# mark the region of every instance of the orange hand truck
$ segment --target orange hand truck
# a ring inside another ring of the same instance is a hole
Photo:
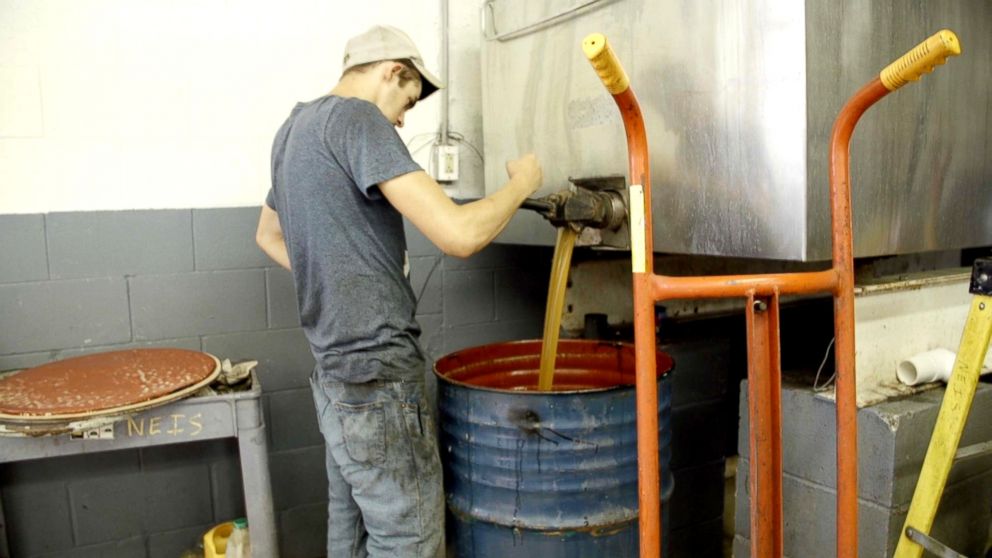
[[[830,185],[832,240],[832,267],[824,271],[759,275],[737,275],[694,277],[671,277],[653,274],[653,259],[649,152],[642,112],[623,68],[603,35],[595,32],[584,39],[582,49],[622,113],[627,138],[629,165],[629,223],[633,278],[638,448],[640,557],[651,558],[660,556],[660,515],[657,404],[655,368],[655,302],[674,299],[744,297],[748,351],[750,446],[750,493],[751,557],[774,558],[783,556],[780,341],[779,336],[780,296],[829,292],[834,298],[837,375],[836,400],[837,456],[837,557],[857,557],[858,548],[857,463],[857,416],[854,338],[853,252],[849,162],[850,141],[855,125],[866,110],[881,98],[910,81],[914,81],[961,50],[955,33],[943,29],[885,68],[848,100],[835,121],[830,144]]]

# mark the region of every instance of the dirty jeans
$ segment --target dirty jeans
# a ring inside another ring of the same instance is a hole
[[[424,381],[376,381],[359,384],[349,384],[320,378],[316,370],[311,383],[320,429],[326,441],[326,463],[329,486],[327,558],[434,558],[442,556],[444,543],[444,512],[442,476],[433,417],[424,397]]]

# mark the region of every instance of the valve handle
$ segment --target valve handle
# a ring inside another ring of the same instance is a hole
[[[614,95],[620,94],[629,88],[629,79],[627,75],[604,35],[600,33],[592,33],[585,38],[582,43],[582,50],[599,76],[607,90]]]
[[[944,29],[931,36],[881,71],[880,78],[885,87],[890,91],[894,91],[908,82],[918,80],[923,74],[932,72],[937,65],[944,64],[947,58],[961,54],[961,47],[957,37],[954,32]]]

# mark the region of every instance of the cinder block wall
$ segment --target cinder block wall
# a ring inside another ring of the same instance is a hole
[[[201,350],[232,360],[258,359],[269,436],[270,464],[281,549],[285,558],[323,556],[326,513],[324,453],[307,382],[314,363],[299,326],[291,275],[270,262],[253,243],[259,207],[235,208],[0,215],[0,370],[18,369],[85,353],[131,347],[167,346]],[[0,465],[0,489],[12,558],[175,558],[211,525],[244,514],[236,447],[233,441],[210,441]],[[420,299],[418,310],[425,348],[435,357],[473,344],[540,336],[551,251],[547,248],[493,245],[467,261],[444,257],[423,236],[408,226],[412,281]]]
[[[284,558],[323,556],[326,514],[324,453],[307,381],[314,363],[299,325],[291,276],[260,253],[253,241],[259,207],[240,208],[0,215],[0,371],[18,369],[85,353],[132,347],[167,346],[201,350],[232,360],[258,360],[270,450],[269,458],[281,549]],[[0,465],[0,494],[12,558],[175,558],[211,525],[244,514],[236,446],[233,440],[200,442]],[[468,260],[445,257],[414,228],[407,227],[413,287],[419,297],[418,318],[423,328],[422,343],[433,358],[472,345],[541,336],[551,248],[493,245]],[[677,485],[671,503],[673,556],[719,556],[726,398],[737,400],[726,379],[734,374],[727,328],[715,324],[664,340],[678,364],[673,385],[673,468]]]
[[[858,410],[858,446],[859,552],[861,556],[893,556],[904,524],[945,391],[943,387]],[[784,551],[786,557],[823,558],[836,556],[836,439],[834,402],[819,398],[809,386],[788,383],[783,386],[782,402]],[[992,455],[986,454],[956,461],[949,476],[930,534],[965,556],[984,556],[990,527],[992,494]],[[749,523],[747,385],[741,389],[740,459],[737,480],[736,533],[734,543],[734,557],[750,557],[750,527]],[[992,441],[992,386],[980,382],[959,447]]]
[[[731,373],[732,342],[725,332],[718,332],[708,329],[709,336],[665,340],[660,348],[672,356],[675,362],[672,380],[672,457],[671,466],[675,484],[671,500],[662,512],[671,515],[669,548],[673,558],[718,557],[722,555],[725,454],[725,432],[728,422],[724,419],[725,399],[734,395],[728,393],[728,378]]]

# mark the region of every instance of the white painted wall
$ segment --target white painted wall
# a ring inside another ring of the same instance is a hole
[[[340,75],[340,60],[346,39],[379,22],[404,28],[419,46],[429,67],[439,72],[440,0],[283,0],[279,2],[256,0],[0,0],[0,213],[39,213],[61,211],[243,206],[260,204],[269,186],[269,151],[273,135],[295,102],[326,94]],[[477,2],[451,2],[451,126],[481,149],[478,6]],[[412,111],[401,134],[415,149],[437,130],[441,98],[436,94]],[[462,179],[451,190],[454,195],[469,197],[483,191],[480,159],[468,148],[462,149]],[[418,153],[418,161],[427,168],[427,147]]]

